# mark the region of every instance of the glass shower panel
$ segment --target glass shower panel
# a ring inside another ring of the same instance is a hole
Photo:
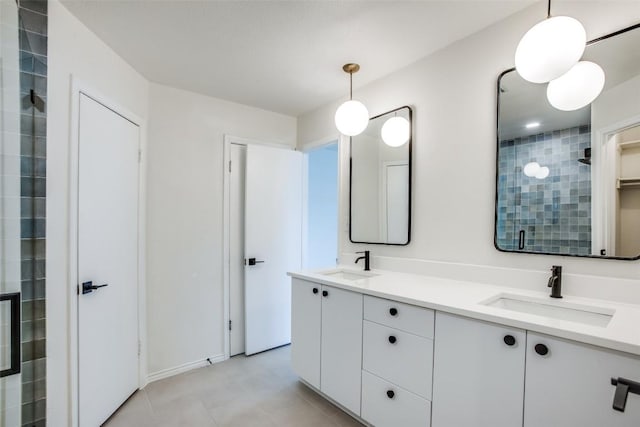
[[[20,200],[21,192],[20,169],[20,105],[19,64],[19,38],[18,9],[15,1],[0,1],[0,8],[0,425],[10,427],[20,426],[22,414],[22,379],[20,371],[20,299],[21,281]]]

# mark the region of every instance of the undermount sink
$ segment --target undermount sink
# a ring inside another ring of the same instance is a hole
[[[606,327],[615,313],[614,309],[579,304],[569,303],[562,301],[551,301],[546,299],[510,294],[500,294],[482,303],[484,305],[517,312],[568,321],[580,323],[593,326]]]
[[[320,274],[331,277],[344,280],[355,281],[365,279],[372,277],[377,276],[377,274],[361,271],[356,271],[344,269],[334,269],[329,271],[321,272]]]

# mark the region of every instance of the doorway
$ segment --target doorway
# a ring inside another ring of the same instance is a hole
[[[338,142],[337,140],[305,153],[306,184],[305,225],[304,240],[305,244],[304,257],[304,269],[315,269],[331,267],[336,265],[338,261],[338,172],[339,159]]]
[[[243,353],[249,355],[290,343],[290,280],[286,273],[301,268],[302,202],[302,154],[296,151],[259,142],[228,137],[225,144],[225,289],[228,296],[226,321],[228,329],[226,348],[229,357]]]

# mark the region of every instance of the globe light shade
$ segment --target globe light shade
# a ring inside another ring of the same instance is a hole
[[[363,132],[366,128],[369,122],[369,113],[365,106],[360,102],[355,100],[351,100],[344,103],[336,110],[335,117],[335,123],[338,130],[343,134],[347,136],[355,136]]]
[[[548,100],[552,106],[559,110],[566,111],[573,111],[584,107],[594,101],[602,91],[605,83],[605,74],[602,68],[597,64],[587,61],[581,61],[576,64],[565,74],[556,79],[549,82],[547,89],[547,96]]]
[[[408,141],[410,137],[410,124],[408,120],[403,117],[397,117],[397,116],[389,119],[384,123],[381,129],[381,137],[385,144],[391,147],[400,147]]]
[[[544,179],[548,177],[550,172],[549,168],[545,166],[544,166],[539,169],[535,176],[538,179]]]
[[[565,16],[557,16],[545,20],[532,27],[522,38],[516,50],[515,58],[516,70],[524,79],[534,83],[544,83],[560,77],[579,61],[583,54],[586,46],[586,31],[580,22],[573,18]]]
[[[535,177],[538,172],[541,168],[541,166],[536,162],[529,162],[524,166],[523,171],[526,176],[531,177]]]

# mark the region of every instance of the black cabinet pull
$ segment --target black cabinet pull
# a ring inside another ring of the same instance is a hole
[[[544,356],[548,354],[549,350],[547,346],[543,344],[536,344],[534,348],[536,353],[539,355]]]
[[[397,338],[395,336],[391,335],[392,336],[389,336],[388,340],[391,344],[395,344],[397,342]]]
[[[392,308],[390,308],[389,313],[392,316],[397,316],[398,312],[398,310],[394,307]]]
[[[614,410],[621,412],[625,411],[628,393],[640,394],[640,383],[620,377],[618,378],[611,378],[611,384],[617,387],[614,394],[613,404],[612,406]]]
[[[322,292],[322,296],[325,297],[329,296],[328,295],[328,291],[324,290]]]
[[[515,345],[516,341],[515,337],[511,335],[505,335],[503,339],[505,344],[508,346],[512,346]]]
[[[389,399],[393,399],[395,395],[394,391],[392,390],[388,390],[386,393],[386,394]]]
[[[313,294],[317,294],[318,292],[318,288],[313,288]]]

